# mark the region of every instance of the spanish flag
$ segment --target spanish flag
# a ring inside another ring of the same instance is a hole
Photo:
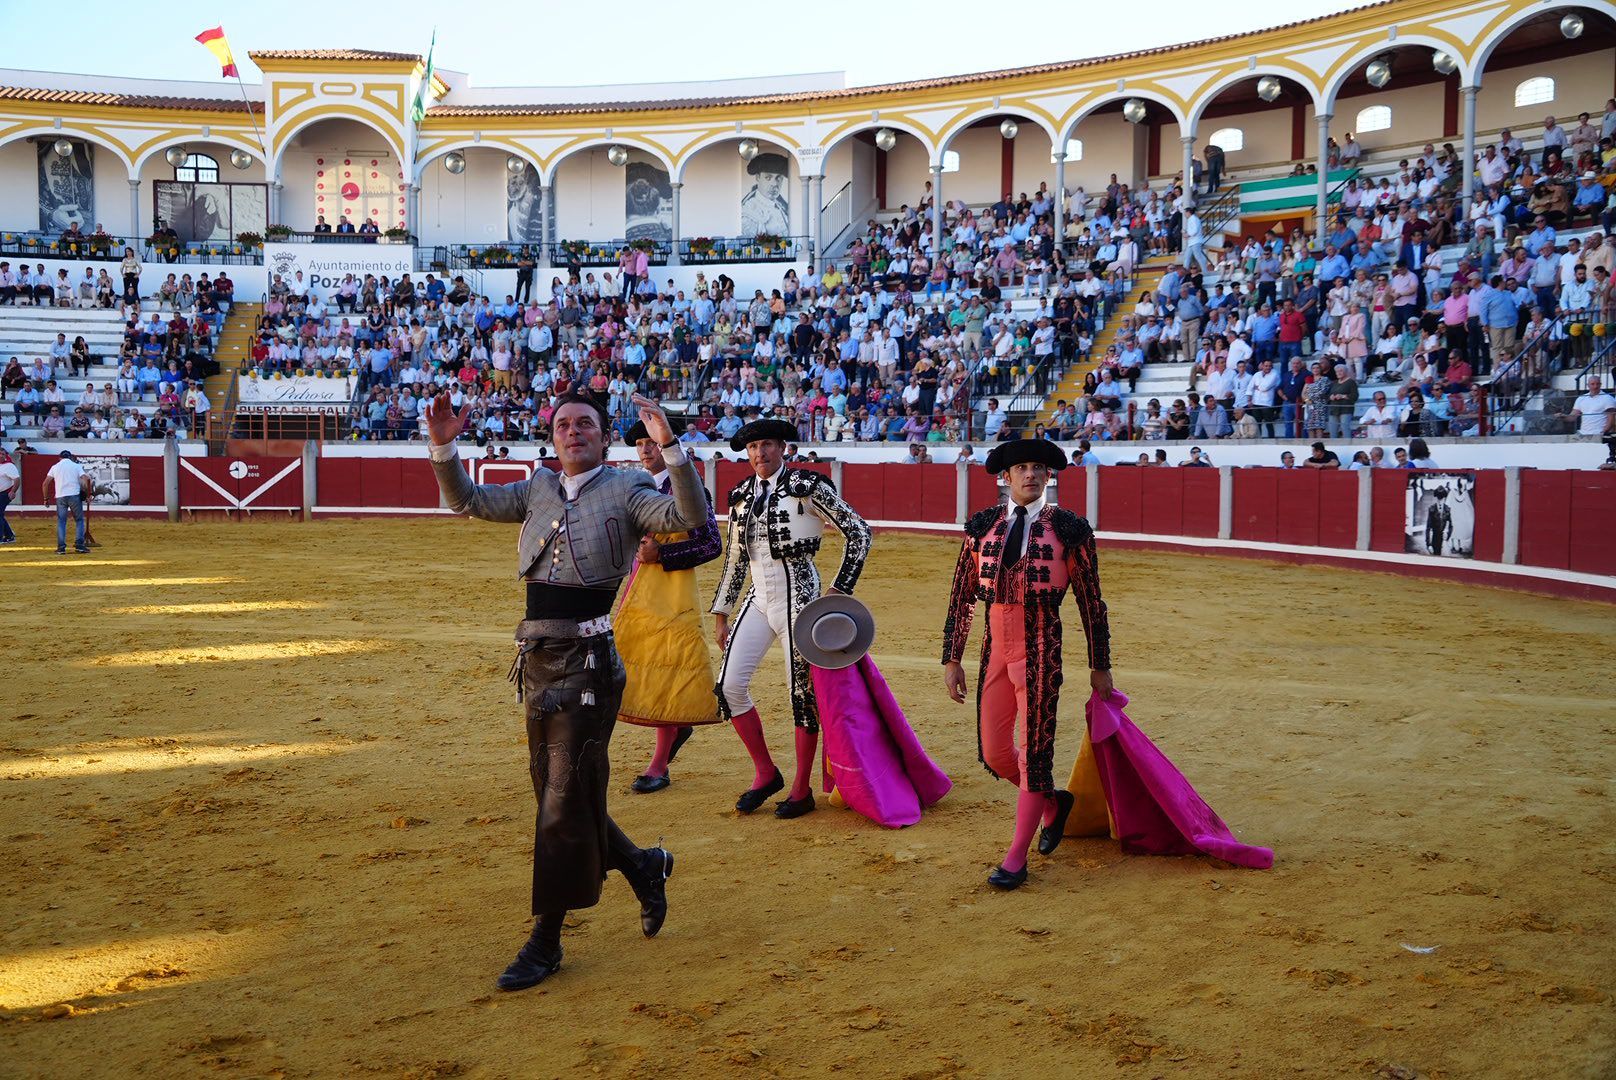
[[[238,71],[230,48],[221,25],[196,35],[196,40],[216,56],[222,66],[221,77],[238,77]]]

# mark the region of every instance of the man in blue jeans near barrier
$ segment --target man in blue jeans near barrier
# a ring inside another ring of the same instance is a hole
[[[75,551],[82,554],[88,554],[84,501],[89,489],[89,479],[70,451],[63,450],[56,464],[51,467],[42,486],[42,502],[48,505],[54,501],[57,513],[57,554],[66,554],[66,524],[69,513],[73,516],[76,526]]]

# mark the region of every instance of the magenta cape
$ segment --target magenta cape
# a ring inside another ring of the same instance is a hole
[[[1242,843],[1147,736],[1121,711],[1130,699],[1115,690],[1109,697],[1092,694],[1087,705],[1088,728],[1100,782],[1124,852],[1164,855],[1204,853],[1240,866],[1263,869],[1273,866],[1272,850]]]
[[[919,822],[923,808],[936,802],[951,789],[951,781],[926,753],[873,661],[867,654],[851,667],[834,670],[810,667],[823,735],[825,790],[837,789],[848,806],[879,825],[895,829]]]

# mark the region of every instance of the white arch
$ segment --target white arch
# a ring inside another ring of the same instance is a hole
[[[1271,64],[1259,64],[1256,68],[1245,69],[1229,74],[1203,89],[1192,106],[1187,121],[1187,128],[1181,129],[1188,134],[1196,134],[1206,109],[1211,106],[1219,94],[1231,87],[1249,80],[1253,83],[1253,109],[1270,107],[1255,95],[1255,80],[1269,75],[1286,80],[1303,88],[1312,100],[1316,113],[1321,111],[1322,98],[1317,87],[1304,80],[1298,71]]]
[[[1317,107],[1318,115],[1334,114],[1338,94],[1349,78],[1362,66],[1382,54],[1415,46],[1423,46],[1453,55],[1458,63],[1457,73],[1462,87],[1473,85],[1473,66],[1450,42],[1432,36],[1399,33],[1396,40],[1381,40],[1359,49],[1337,70],[1337,74],[1327,82],[1322,100]],[[1429,64],[1429,53],[1421,63]]]
[[[304,130],[324,121],[353,121],[366,126],[385,139],[390,149],[399,154],[400,165],[411,162],[402,144],[377,120],[361,112],[345,112],[341,113],[307,116],[277,133],[279,147],[270,163],[266,174],[270,183],[279,181],[284,155],[298,135]],[[400,171],[412,172],[408,169]]]
[[[46,123],[41,125],[16,131],[0,139],[0,148],[15,142],[32,137],[39,138],[43,137],[54,141],[61,138],[67,138],[90,143],[107,151],[123,164],[128,173],[128,178],[138,178],[138,172],[134,170],[133,163],[119,148],[107,142],[100,136],[64,125],[59,129]]]
[[[437,145],[427,155],[416,158],[413,179],[414,185],[419,188],[428,166],[433,162],[456,150],[477,149],[501,151],[507,156],[517,156],[531,164],[543,179],[544,172],[541,163],[535,155],[525,147],[496,142],[478,141],[469,137]]]
[[[785,145],[773,134],[743,130],[739,132],[730,131],[708,136],[687,147],[682,155],[676,172],[670,174],[673,182],[683,184],[683,174],[693,159],[704,150],[727,141],[737,141],[750,138],[791,159],[796,165],[800,176],[805,170],[794,149]]]
[[[941,133],[935,156],[930,160],[933,165],[941,164],[943,156],[949,149],[954,139],[979,120],[997,116],[1033,123],[1048,136],[1052,148],[1057,145],[1055,127],[1046,120],[1021,110],[1001,107],[977,110],[964,116],[952,123],[948,129]]]
[[[615,136],[612,138],[592,137],[567,149],[564,153],[553,161],[548,172],[540,171],[542,183],[551,184],[564,161],[578,154],[589,150],[617,145],[640,150],[654,158],[666,168],[671,178],[675,172],[675,164],[664,151],[652,144],[634,136]]]
[[[903,121],[888,119],[875,121],[865,121],[847,129],[823,147],[824,157],[820,160],[825,161],[834,148],[850,138],[864,131],[878,131],[883,128],[890,128],[896,131],[901,131],[915,138],[926,151],[928,162],[935,164],[940,160],[940,153],[930,135],[913,125]]]
[[[164,139],[144,152],[133,164],[133,175],[138,177],[149,160],[175,146],[189,147],[212,144],[247,151],[256,159],[263,160],[263,150],[255,141],[250,142],[244,137],[220,134],[211,134],[207,137],[195,136]],[[267,176],[270,163],[264,161]]]
[[[1530,7],[1523,8],[1484,37],[1476,47],[1472,61],[1473,81],[1463,84],[1480,86],[1486,65],[1497,46],[1511,33],[1525,22],[1541,16],[1546,12],[1567,11],[1582,8],[1600,12],[1616,23],[1616,4],[1605,0],[1541,0]]]
[[[1084,119],[1101,107],[1112,102],[1138,98],[1156,103],[1168,110],[1178,124],[1181,133],[1189,133],[1187,119],[1177,103],[1157,92],[1146,89],[1127,89],[1122,91],[1110,91],[1088,103],[1076,114],[1056,141],[1054,145],[1063,145],[1066,140],[1074,136],[1076,129]]]

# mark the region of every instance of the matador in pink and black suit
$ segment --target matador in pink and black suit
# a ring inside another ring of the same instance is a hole
[[[1110,671],[1108,611],[1101,595],[1094,532],[1086,520],[1040,496],[1025,506],[1012,501],[976,513],[967,521],[944,626],[942,660],[945,665],[962,662],[978,600],[987,603],[987,627],[982,640],[977,691],[979,757],[991,774],[1016,784],[1024,794],[1043,796],[1060,805],[1057,818],[1063,828],[1071,795],[1058,789],[1052,772],[1062,672],[1062,604],[1069,589],[1074,592],[1086,637],[1090,670]],[[989,471],[998,473],[1021,461],[1042,460],[1053,470],[1065,465],[1059,449],[1041,440],[1013,441],[997,462],[990,454]]]

